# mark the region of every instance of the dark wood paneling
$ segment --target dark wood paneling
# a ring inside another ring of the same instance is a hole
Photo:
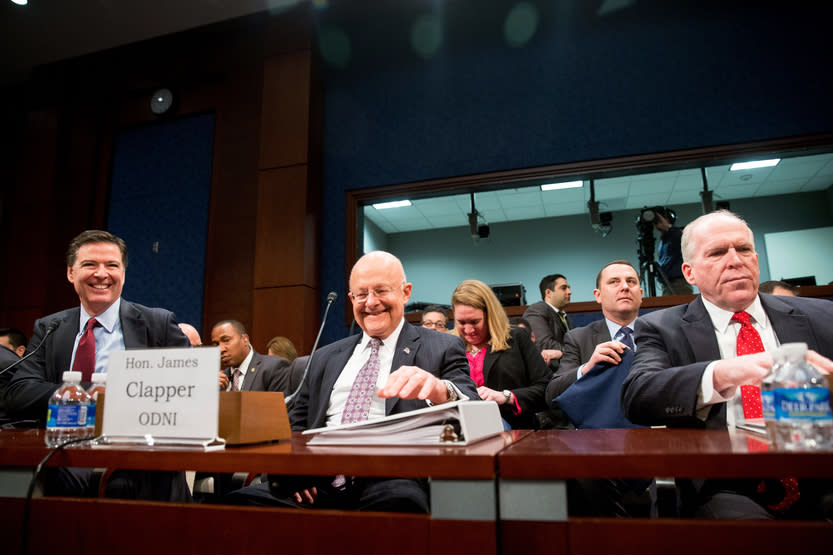
[[[263,101],[260,154],[260,168],[264,169],[299,164],[305,164],[309,161],[308,148],[309,142],[311,59],[312,53],[308,50],[285,54],[265,61],[264,69]]]
[[[302,286],[275,287],[254,290],[254,318],[250,333],[255,350],[262,353],[266,353],[266,343],[274,336],[281,335],[289,338],[295,346],[299,355],[310,353],[320,320],[319,309],[319,294],[318,289]]]

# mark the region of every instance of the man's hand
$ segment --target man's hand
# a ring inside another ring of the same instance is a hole
[[[302,490],[293,494],[295,501],[299,503],[306,503],[312,505],[317,500],[318,494],[316,486],[311,488]]]
[[[554,349],[545,349],[540,352],[546,364],[549,364],[551,360],[556,359],[560,359],[564,353],[560,350]]]
[[[219,371],[219,389],[224,391],[227,390],[230,382],[228,376],[223,371]]]
[[[499,392],[485,386],[480,386],[477,388],[477,392],[481,399],[486,400],[495,401],[499,405],[504,405],[507,401],[506,397],[503,392]]]
[[[821,374],[833,374],[833,361],[827,358],[813,350],[808,350],[806,360],[816,368]]]
[[[398,397],[404,399],[415,399],[428,400],[435,404],[441,404],[448,401],[448,391],[446,385],[431,373],[414,366],[402,366],[390,374],[386,383],[376,394],[380,397],[385,398]]]
[[[760,386],[763,379],[770,371],[774,361],[770,353],[762,352],[753,354],[745,355],[730,359],[723,359],[716,362],[713,373],[713,385],[715,390],[722,395],[731,388],[743,385],[751,385]]]
[[[614,340],[598,344],[595,348],[589,360],[582,368],[582,375],[585,374],[597,364],[602,363],[609,363],[617,366],[621,361],[621,357],[627,346],[620,342]]]

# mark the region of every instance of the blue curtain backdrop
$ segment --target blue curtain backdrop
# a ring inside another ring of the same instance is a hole
[[[116,139],[107,229],[125,240],[128,246],[129,262],[123,295],[126,299],[150,306],[162,307],[174,311],[179,322],[188,322],[201,330],[202,323],[206,241],[212,166],[215,114],[204,114],[135,128],[121,132]]]

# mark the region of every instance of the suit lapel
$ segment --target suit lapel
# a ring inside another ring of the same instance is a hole
[[[486,349],[486,353],[484,358],[483,369],[483,375],[484,383],[487,383],[489,374],[496,361],[500,358],[502,352],[496,352],[492,350],[491,345],[487,344]]]
[[[243,375],[243,383],[241,389],[247,391],[251,390],[257,373],[259,369],[259,365],[261,361],[257,353],[253,353],[252,358],[247,368],[241,368]]]
[[[602,319],[594,322],[594,335],[593,342],[595,346],[601,343],[607,342],[612,340],[608,326],[606,320]]]
[[[681,330],[689,345],[692,360],[717,360],[721,358],[719,347],[714,330],[714,326],[703,303],[702,299],[699,295],[695,300],[690,303],[682,317],[683,322],[681,326]]]
[[[779,344],[794,342],[800,342],[807,343],[809,349],[818,350],[819,346],[815,340],[815,335],[806,316],[795,312],[793,307],[774,297],[760,296],[763,307],[775,332]]]
[[[125,349],[141,348],[147,346],[147,340],[142,338],[146,335],[146,330],[147,326],[141,314],[134,308],[132,304],[122,299],[121,302],[119,312]]]
[[[80,330],[79,324],[80,314],[80,307],[69,311],[65,317],[61,320],[61,324],[53,334],[55,348],[52,355],[54,362],[52,368],[57,369],[58,373],[56,377],[60,379],[61,373],[65,370],[69,370],[70,366],[75,339]]]
[[[409,366],[414,365],[415,359],[420,346],[420,338],[419,334],[415,328],[406,322],[399,336],[394,352],[390,371],[392,373],[402,366]],[[387,398],[385,405],[385,414],[390,415],[400,398]]]

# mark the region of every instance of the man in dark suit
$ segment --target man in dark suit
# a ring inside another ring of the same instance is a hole
[[[288,377],[284,376],[289,370],[289,361],[281,357],[261,355],[253,349],[243,324],[236,320],[224,320],[214,325],[211,334],[211,343],[220,347],[221,366],[220,375],[220,389],[235,391],[280,391],[287,395],[292,392],[288,390]]]
[[[531,331],[535,337],[535,344],[541,352],[543,357],[553,370],[557,369],[562,353],[564,337],[570,327],[568,318],[563,309],[570,303],[571,289],[565,277],[560,274],[552,274],[544,277],[539,284],[542,300],[527,307],[522,317],[531,324]]]
[[[26,336],[21,330],[14,328],[0,328],[0,423],[4,423],[7,421],[4,396],[6,387],[13,376],[16,368],[10,368],[9,371],[4,371],[10,366],[18,362],[25,352],[27,343]]]
[[[463,398],[478,399],[476,388],[470,377],[462,341],[456,336],[408,324],[404,317],[404,308],[410,298],[412,285],[407,283],[401,262],[388,252],[374,251],[363,256],[353,267],[349,284],[354,316],[363,333],[332,343],[314,354],[309,372],[289,413],[290,422],[294,430],[304,430],[410,411]],[[276,495],[268,501],[264,495],[256,499],[258,486],[247,488],[252,494],[229,502],[265,504],[293,504],[313,507],[410,512],[428,512],[427,488],[423,480],[378,478],[374,479],[333,477],[317,480],[279,479],[271,477],[272,490]],[[364,380],[370,389],[361,408],[352,394]]]
[[[72,368],[79,342],[89,323],[93,328],[95,351],[94,372],[106,372],[108,353],[114,350],[155,347],[187,347],[190,343],[178,326],[172,312],[159,308],[150,308],[121,299],[127,263],[127,247],[123,240],[105,231],[87,230],[75,237],[70,244],[67,254],[67,279],[73,285],[80,301],[80,306],[50,315],[36,321],[31,345],[44,344],[35,355],[21,363],[6,391],[7,410],[17,419],[30,419],[44,423],[49,398],[61,385],[63,372]],[[109,483],[115,496],[178,500],[190,498],[182,473],[146,473],[157,477],[151,480],[133,480],[137,473],[127,473],[120,475],[114,474]],[[76,473],[58,486],[62,493],[86,494],[91,473],[88,469],[76,469]],[[46,336],[46,332],[55,321],[59,323],[54,332]]]
[[[600,363],[619,364],[627,342],[621,342],[625,335],[631,336],[641,305],[643,292],[640,285],[638,273],[628,261],[618,260],[609,263],[602,268],[596,279],[596,287],[593,293],[596,301],[600,305],[604,319],[595,321],[586,326],[570,330],[565,337],[563,353],[558,370],[547,387],[546,398],[549,402],[562,393],[572,384],[596,365]],[[623,328],[629,328],[626,333]]]
[[[759,270],[752,232],[743,220],[728,211],[718,211],[700,217],[686,227],[682,238],[683,272],[689,283],[698,287],[700,295],[691,303],[651,313],[640,318],[636,325],[637,350],[634,363],[622,389],[623,408],[632,422],[639,424],[723,429],[727,424],[726,403],[737,396],[742,385],[760,385],[772,366],[771,350],[784,343],[805,342],[811,350],[806,359],[824,373],[833,372],[833,302],[817,299],[778,297],[758,293]],[[772,518],[780,516],[771,507],[779,504],[764,499],[758,489],[759,481],[709,481],[695,484],[696,497],[691,501],[693,515],[706,518]],[[765,350],[761,352],[736,356],[737,338],[743,324],[733,319],[743,311],[751,316],[751,322]],[[794,510],[814,512],[818,510],[819,491],[802,489],[800,501]],[[772,498],[771,490],[764,493]]]

